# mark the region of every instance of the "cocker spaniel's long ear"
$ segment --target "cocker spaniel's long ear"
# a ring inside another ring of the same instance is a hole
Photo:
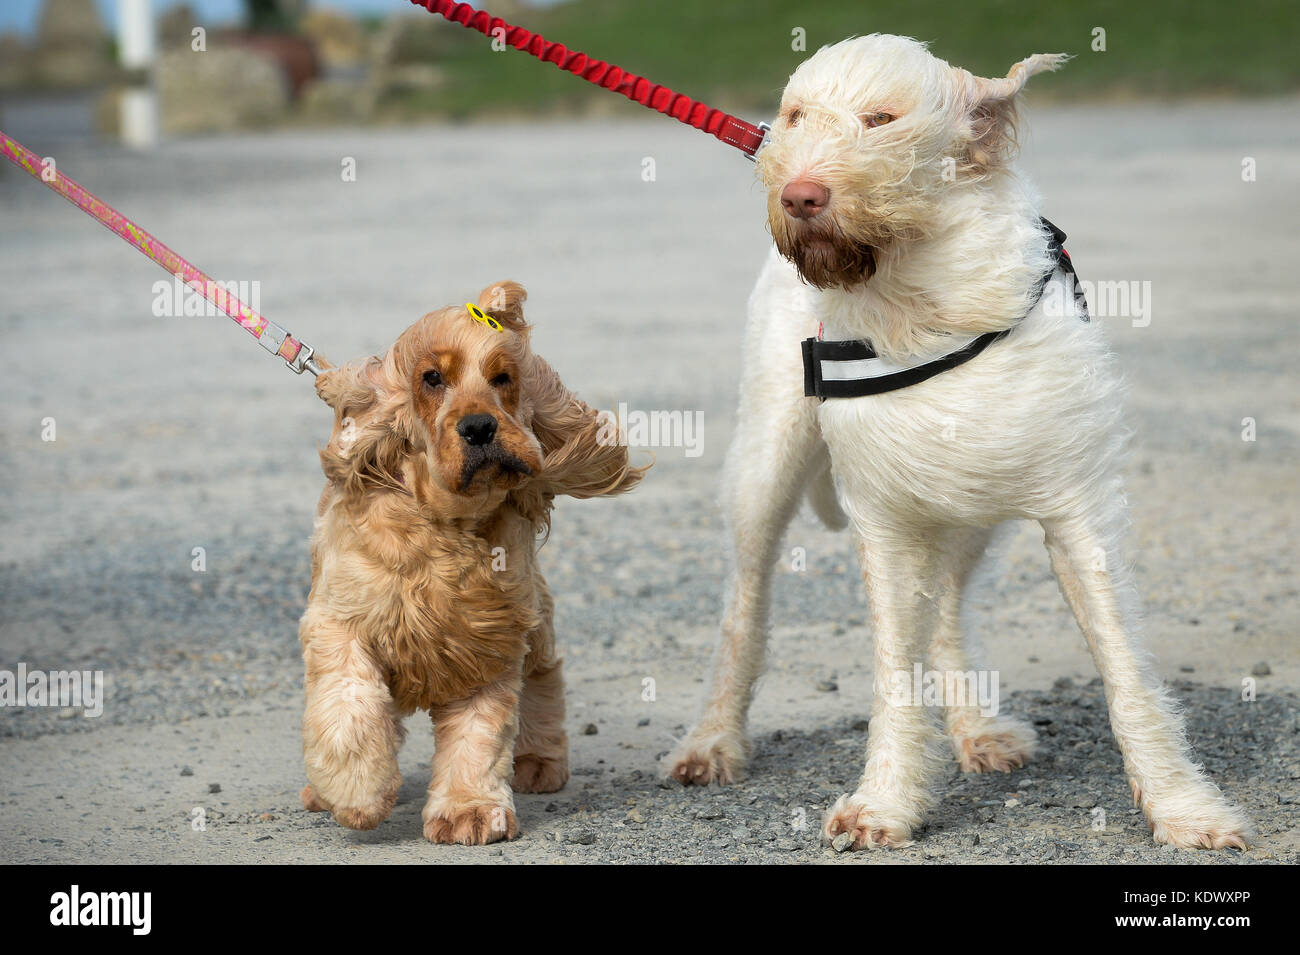
[[[375,487],[402,488],[401,467],[403,457],[409,452],[409,442],[394,428],[401,398],[387,380],[385,362],[376,356],[362,361],[332,368],[316,378],[316,392],[334,411],[334,424],[329,443],[319,452],[324,472],[329,479],[358,494]]]
[[[521,284],[508,280],[503,280],[483,289],[479,296],[477,304],[485,312],[513,331],[522,332],[527,328],[523,314],[523,304],[527,297],[527,292]]]
[[[381,361],[378,357],[371,357],[361,362],[329,367],[315,379],[315,386],[318,396],[339,415],[361,412],[373,405],[378,397],[378,378]]]
[[[620,439],[619,423],[608,413],[598,413],[566,388],[556,372],[540,357],[532,355],[526,378],[526,394],[532,406],[531,428],[545,453],[540,481],[549,492],[583,498],[624,493],[639,483],[649,466],[632,467],[629,462],[628,449]]]

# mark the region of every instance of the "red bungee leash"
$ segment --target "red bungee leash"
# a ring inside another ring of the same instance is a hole
[[[752,124],[716,109],[634,74],[566,47],[467,4],[450,0],[410,0],[415,4],[450,21],[503,41],[508,45],[574,74],[587,81],[712,135],[722,141],[739,149],[751,160],[762,145],[769,127],[767,123]]]

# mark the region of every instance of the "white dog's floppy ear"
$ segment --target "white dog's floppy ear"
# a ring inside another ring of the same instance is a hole
[[[482,290],[476,303],[486,313],[496,319],[503,325],[513,331],[522,331],[527,327],[523,315],[523,304],[528,295],[522,284],[507,280],[498,282]]]
[[[1054,71],[1071,58],[1070,54],[1035,54],[1013,65],[1005,78],[992,79],[971,76],[978,91],[978,100],[1007,100],[1012,98],[1022,90],[1031,76],[1043,71]]]
[[[1016,127],[1016,99],[1030,77],[1039,72],[1054,71],[1071,58],[1069,54],[1035,54],[1011,66],[1006,77],[993,79],[977,77],[962,69],[954,70],[964,87],[964,98],[970,125],[968,163],[977,173],[984,173],[988,168],[1011,161],[1017,148]]]

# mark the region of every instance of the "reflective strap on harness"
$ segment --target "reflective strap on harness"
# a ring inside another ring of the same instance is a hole
[[[826,398],[858,397],[878,394],[900,389],[921,382],[969,361],[994,342],[1008,334],[1010,329],[981,334],[943,356],[912,367],[898,367],[879,357],[866,341],[828,342],[810,338],[802,341],[805,376],[805,395]]]

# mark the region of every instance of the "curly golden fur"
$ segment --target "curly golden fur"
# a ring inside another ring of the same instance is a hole
[[[557,791],[569,778],[561,664],[555,654],[551,597],[537,564],[536,541],[549,527],[551,506],[557,493],[581,498],[622,493],[636,485],[646,469],[630,467],[626,448],[600,441],[599,415],[569,391],[546,362],[531,352],[522,306],[526,293],[518,283],[500,282],[482,291],[477,304],[502,327],[494,331],[459,306],[430,313],[406,330],[385,355],[328,370],[317,379],[317,393],[335,412],[333,432],[320,456],[327,483],[319,504],[312,544],[312,589],[299,629],[305,664],[304,758],[309,784],[301,794],[305,808],[329,812],[348,828],[373,829],[391,812],[401,782],[396,758],[403,734],[401,718],[420,708],[431,712],[437,749],[423,824],[432,842],[486,843],[517,835],[511,789]]]

